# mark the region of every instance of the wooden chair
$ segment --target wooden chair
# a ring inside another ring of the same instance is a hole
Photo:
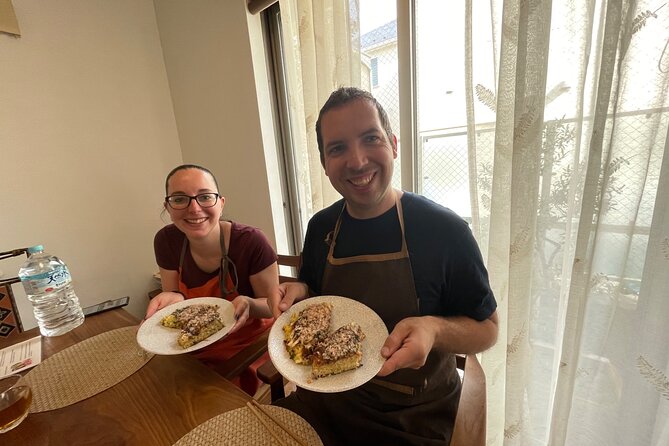
[[[277,262],[280,267],[282,266],[291,267],[292,269],[292,275],[289,276],[285,275],[279,274],[279,283],[298,281],[297,277],[301,264],[302,259],[301,255],[280,255],[279,253]]]
[[[215,367],[216,372],[229,380],[236,377],[258,359],[266,353],[268,340],[269,329],[251,344],[239,352],[234,357]],[[283,379],[273,366],[270,360],[258,369],[258,374],[261,380],[269,384],[272,401],[284,395],[283,383]],[[282,283],[297,280],[297,274],[301,265],[301,255],[278,255],[277,265],[292,268],[290,275],[279,275],[279,282]],[[149,299],[153,298],[163,290],[155,289],[148,293]],[[271,383],[264,376],[262,370],[267,370],[272,376]]]
[[[276,369],[271,361],[267,361],[257,369],[257,373],[259,378],[265,383],[270,385],[271,401],[285,397],[284,387],[285,383],[283,378]],[[298,281],[297,277],[302,260],[301,255],[283,255],[279,254],[277,262],[280,266],[292,267],[291,275],[287,275],[279,274],[279,283]],[[265,350],[267,346],[267,340],[265,340]]]
[[[457,367],[464,371],[462,382],[462,388],[452,436],[450,446],[484,446],[486,442],[486,384],[484,372],[475,354],[474,355],[456,356]]]
[[[13,284],[20,282],[18,276],[5,279],[0,279],[0,337],[6,339],[15,335],[23,331],[23,327],[13,293],[12,288]],[[25,254],[27,256],[27,248],[20,248],[0,253],[0,260],[18,256]]]
[[[456,355],[457,368],[463,371],[462,376],[462,388],[452,436],[449,446],[486,446],[486,388],[485,375],[476,355]],[[258,376],[271,386],[271,399],[275,401],[285,396],[283,378],[269,360],[258,369]]]
[[[216,368],[216,371],[228,380],[235,378],[259,358],[264,355],[267,349],[269,329],[252,343],[233,357]],[[281,266],[293,267],[293,276],[289,276],[279,275],[279,283],[297,280],[297,273],[301,264],[301,256],[297,255],[278,255],[278,259],[277,263]],[[276,372],[277,376],[270,385],[270,390],[273,402],[275,396],[280,391],[283,396],[283,378]],[[258,369],[258,376],[265,382],[261,375],[260,369],[269,364],[274,368],[270,360]]]
[[[231,380],[238,376],[266,352],[269,334],[269,329],[261,335],[252,343],[231,358],[214,367],[215,371],[226,379]],[[162,289],[158,288],[148,292],[149,301],[162,292]]]
[[[214,368],[216,372],[228,380],[232,380],[238,376],[258,359],[267,352],[267,347],[269,332],[268,330],[256,338],[254,342],[246,347],[231,358]]]
[[[456,367],[462,371],[462,388],[452,436],[450,446],[484,446],[486,442],[486,388],[485,375],[476,355],[456,355]],[[270,385],[272,402],[285,397],[284,384],[284,379],[276,369],[270,360],[258,368],[258,377],[264,382]],[[279,255],[279,264],[294,267],[298,272],[301,265],[301,256],[289,256]],[[296,276],[280,276],[280,283],[297,280]]]
[[[279,266],[283,266],[292,268],[291,275],[285,275],[279,274],[279,282],[282,283],[286,282],[297,281],[297,274],[301,265],[301,255],[280,255],[279,253],[277,262]],[[162,292],[161,288],[157,288],[148,292],[149,299],[151,299]]]

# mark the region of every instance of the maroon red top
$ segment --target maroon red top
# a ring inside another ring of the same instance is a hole
[[[228,255],[236,267],[238,280],[238,293],[254,298],[253,290],[249,280],[250,276],[262,271],[277,260],[277,255],[262,231],[256,228],[231,221],[232,225],[230,240],[228,248]],[[179,259],[185,235],[173,223],[162,228],[154,237],[154,248],[156,260],[159,267],[169,270],[177,271],[179,266]],[[208,273],[201,270],[196,264],[188,248],[184,260],[182,276],[182,280],[189,288],[203,285],[209,280],[218,275],[218,270]]]

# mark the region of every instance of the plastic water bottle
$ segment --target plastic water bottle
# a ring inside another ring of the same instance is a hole
[[[71,276],[65,263],[56,257],[44,252],[43,245],[38,245],[28,248],[29,257],[19,271],[19,276],[27,295],[33,306],[35,316],[38,322],[41,334],[45,336],[56,336],[61,335],[82,324],[85,319],[78,299],[72,286]]]

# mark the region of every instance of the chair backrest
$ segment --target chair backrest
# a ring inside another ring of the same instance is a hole
[[[264,354],[267,350],[267,346],[269,329],[249,345],[227,361],[215,367],[218,373],[228,379],[232,379],[237,376],[244,370]],[[280,275],[279,278],[280,283],[297,280],[297,276],[301,262],[301,255],[278,255],[278,259],[277,263],[282,266],[292,267],[291,275]],[[278,382],[278,377],[275,381],[275,386],[282,387]],[[273,393],[278,390],[272,389]],[[271,365],[271,360],[267,362]]]
[[[281,283],[293,281],[297,281],[297,277],[302,260],[301,255],[283,255],[279,254],[277,262],[280,267],[282,266],[291,267],[291,275],[283,275],[280,271],[279,278],[279,282]]]
[[[12,278],[0,279],[0,337],[5,339],[22,332],[23,327],[13,293],[12,288],[13,284],[20,282],[19,277],[10,277]],[[27,248],[21,248],[3,252],[0,252],[0,260],[18,256],[25,254],[28,257]]]
[[[486,442],[486,388],[485,375],[476,355],[468,355],[464,357],[457,355],[458,368],[464,370],[462,381],[462,388],[452,436],[450,446],[484,446]]]

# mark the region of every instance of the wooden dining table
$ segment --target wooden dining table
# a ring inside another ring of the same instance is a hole
[[[0,444],[5,445],[171,445],[184,435],[205,421],[221,413],[245,406],[250,397],[234,385],[187,354],[168,356],[155,356],[134,374],[108,389],[80,402],[55,410],[30,414],[19,426],[8,432],[0,435]],[[139,324],[138,320],[123,309],[115,309],[87,317],[82,325],[64,335],[56,337],[42,337],[42,360],[79,342],[109,330]],[[38,329],[32,329],[7,340],[0,340],[0,349],[10,345],[39,335]]]

